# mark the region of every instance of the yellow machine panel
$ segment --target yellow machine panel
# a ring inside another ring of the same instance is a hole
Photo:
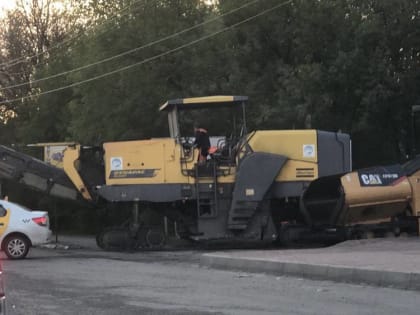
[[[192,149],[191,154],[188,158],[184,158],[182,151],[182,145],[172,138],[161,138],[155,139],[135,141],[115,142],[105,143],[103,147],[105,151],[104,157],[105,161],[106,185],[162,184],[160,183],[175,184],[194,183],[194,179],[185,173],[186,170],[193,170],[198,157],[198,149]],[[234,182],[235,167],[229,167],[229,176],[222,176],[218,179],[221,183]]]
[[[250,135],[249,144],[254,152],[263,152],[283,155],[289,158],[276,179],[277,182],[282,181],[293,181],[312,180],[318,177],[318,169],[317,130],[269,130],[267,131],[258,131]]]
[[[317,135],[316,130],[269,130],[265,131],[257,131],[250,136],[249,143],[254,152],[262,152],[278,154],[286,156],[292,160],[298,160],[317,163]]]
[[[415,212],[419,200],[412,186],[417,180],[420,170],[413,174],[399,165],[391,165],[379,167],[372,167],[348,173],[322,177],[312,182],[305,192],[303,198],[303,210],[311,216],[316,223],[327,223],[342,226],[360,224],[373,224],[372,222],[388,221],[392,227],[391,218],[398,218],[407,215],[410,208]]]
[[[106,181],[106,185],[143,184],[174,183],[188,183],[188,177],[183,174],[180,161],[182,147],[172,137],[137,141],[113,142],[104,144]],[[285,155],[288,159],[275,181],[293,181],[312,180],[318,176],[317,153],[317,139],[316,130],[291,130],[289,131],[258,131],[249,135],[249,144],[254,152],[262,152]],[[197,154],[194,149],[194,156],[184,164],[184,169],[193,169]],[[234,180],[233,176],[225,179],[221,178],[221,182],[229,182]],[[234,173],[233,167],[230,174]]]
[[[188,178],[182,175],[180,160],[181,150],[180,145],[176,143],[175,139],[168,138],[146,140],[104,143],[103,147],[105,151],[105,161],[106,183],[108,185],[143,184],[178,183],[187,182]]]
[[[417,171],[409,177],[409,181],[411,185],[412,189],[412,197],[410,207],[411,205],[412,215],[416,216],[420,216],[420,171]]]
[[[345,216],[342,216],[342,223],[347,224],[358,222],[388,218],[403,213],[407,206],[412,194],[411,190],[411,186],[407,177],[403,177],[393,185],[387,186],[381,186],[365,187],[360,185],[357,171],[342,176],[341,181],[345,194],[345,204],[347,208],[345,212]]]
[[[283,167],[279,174],[275,180],[276,182],[293,181],[310,181],[318,177],[318,164],[313,162],[302,161],[292,160],[288,160]]]
[[[386,186],[376,186],[368,187],[360,185],[358,173],[356,171],[351,173],[347,174],[340,179],[345,192],[345,201],[350,207],[355,208],[388,203],[389,204],[401,203],[406,205],[407,201],[411,199],[411,186],[407,177],[402,177],[399,181],[392,185]]]

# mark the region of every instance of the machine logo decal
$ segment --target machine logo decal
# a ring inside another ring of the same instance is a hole
[[[112,170],[109,178],[115,179],[118,178],[149,178],[157,176],[157,174],[160,169],[133,169],[131,170]]]
[[[120,170],[124,169],[123,168],[123,161],[122,157],[111,157],[110,161],[110,165],[111,171]]]
[[[315,145],[313,144],[304,144],[303,147],[303,157],[308,158],[314,158],[315,156]]]
[[[391,186],[399,182],[401,178],[405,176],[402,170],[400,165],[392,165],[390,166],[382,167],[378,167],[360,170],[358,172],[359,181],[361,186]]]
[[[361,174],[360,177],[361,181],[362,179],[363,184],[368,185],[383,185],[383,184],[381,180],[380,175],[376,174]]]

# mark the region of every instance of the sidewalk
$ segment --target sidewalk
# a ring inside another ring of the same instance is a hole
[[[225,250],[202,254],[200,258],[201,265],[214,268],[280,275],[285,275],[306,278],[327,280],[360,284],[367,284],[379,286],[392,287],[420,291],[420,238],[414,237],[404,238],[372,239],[347,241],[330,247],[305,249],[272,249],[250,250]],[[57,247],[67,249],[87,249],[91,251],[103,251],[96,246],[95,236],[59,235]],[[49,245],[54,246],[54,241]]]
[[[57,237],[58,243],[56,243],[56,236],[54,233],[51,238],[51,243],[47,244],[40,247],[49,248],[72,249],[86,249],[98,251],[99,249],[96,243],[96,239],[94,235],[75,235],[59,234]]]
[[[389,286],[413,290],[420,290],[420,238],[407,238],[379,239],[347,241],[330,247],[313,249],[263,250],[221,251],[202,255],[201,263],[209,267],[254,272],[263,272],[278,275],[286,275],[317,279],[329,280],[341,282],[362,283],[380,286]]]

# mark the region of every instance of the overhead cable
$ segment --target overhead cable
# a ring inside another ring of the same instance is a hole
[[[216,17],[195,25],[159,39],[138,47],[129,50],[113,56],[82,66],[66,71],[52,75],[41,78],[3,87],[0,88],[0,91],[14,88],[45,81],[90,68],[97,65],[114,60],[133,53],[155,45],[176,37],[211,23],[224,17],[232,14],[236,12],[254,4],[261,0],[253,0],[239,7],[238,7]]]
[[[239,22],[233,24],[213,33],[206,35],[170,50],[153,56],[145,59],[139,62],[99,75],[64,86],[42,92],[35,95],[25,96],[18,98],[3,101],[2,103],[12,103],[17,101],[21,101],[35,97],[49,94],[85,84],[103,78],[110,76],[114,74],[122,72],[147,63],[168,55],[179,51],[183,49],[194,45],[205,40],[225,32],[257,18],[261,16],[277,9],[291,3],[293,0],[288,0],[290,1],[283,2],[268,9],[264,10],[259,13],[245,19]]]
[[[25,63],[29,62],[33,59],[43,55],[49,53],[53,50],[58,48],[69,42],[76,40],[81,37],[85,33],[81,32],[75,36],[62,41],[58,43],[54,46],[47,50],[36,53],[32,55],[19,57],[0,64],[0,66],[4,69],[8,68],[21,63]],[[115,19],[115,18],[120,17],[126,14],[121,15],[121,13],[125,11],[134,5],[143,0],[136,0],[129,5],[120,10],[110,17],[101,23],[95,26],[95,28],[99,28]]]

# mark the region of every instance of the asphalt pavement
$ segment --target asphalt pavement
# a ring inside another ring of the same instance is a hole
[[[32,249],[26,259],[15,261],[6,259],[2,261],[7,303],[7,314],[20,315],[138,315],[256,315],[290,314],[297,315],[393,315],[397,314],[418,315],[420,303],[418,291],[404,290],[309,279],[286,276],[275,276],[268,274],[214,269],[199,264],[199,259],[203,251],[197,250],[175,250],[136,252],[108,252],[83,248],[70,248],[64,249]]]
[[[268,249],[224,250],[207,251],[200,256],[200,265],[220,269],[289,276],[314,279],[389,287],[420,291],[420,239],[416,237],[407,237],[405,238],[393,238],[358,240],[348,241],[327,247],[319,248],[293,249]],[[59,235],[59,241],[58,246],[62,248],[83,248],[95,251],[100,251],[96,246],[94,237],[80,236],[71,236]]]

